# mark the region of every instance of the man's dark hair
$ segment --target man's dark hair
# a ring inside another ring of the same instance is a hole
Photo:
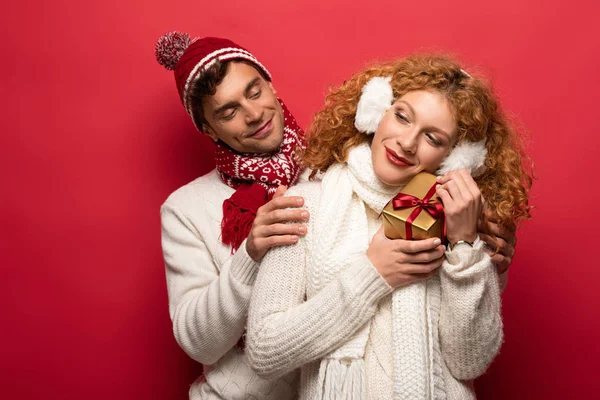
[[[227,74],[230,62],[242,62],[256,69],[266,81],[272,81],[262,69],[258,68],[250,62],[242,60],[221,61],[216,60],[213,65],[200,74],[192,86],[190,94],[190,98],[193,115],[198,127],[202,129],[202,125],[210,126],[204,116],[202,101],[205,96],[211,96],[215,94],[218,86],[223,80]]]

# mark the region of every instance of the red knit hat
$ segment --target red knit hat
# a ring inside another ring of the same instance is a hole
[[[265,73],[270,80],[271,76],[267,69],[247,50],[227,39],[210,37],[190,39],[190,35],[180,32],[170,32],[159,38],[155,48],[155,54],[159,63],[169,70],[174,70],[176,84],[182,103],[199,131],[201,129],[194,119],[190,94],[193,82],[208,68],[213,65],[215,61],[245,60],[250,62]]]

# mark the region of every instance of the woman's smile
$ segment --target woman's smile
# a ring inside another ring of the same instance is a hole
[[[386,150],[386,155],[389,161],[393,164],[400,167],[413,166],[411,165],[415,165],[404,158],[399,156],[398,155],[398,154],[391,149],[386,146],[385,148]]]

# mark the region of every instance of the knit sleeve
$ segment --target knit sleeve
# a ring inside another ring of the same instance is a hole
[[[452,251],[448,251],[440,273],[442,294],[439,328],[442,356],[453,377],[462,380],[474,379],[484,373],[498,352],[503,340],[503,330],[501,314],[500,291],[498,276],[489,256],[484,252],[484,243],[478,239],[472,248],[466,245],[456,246]]]
[[[252,260],[245,250],[245,241],[236,253],[218,269],[203,239],[193,223],[182,211],[171,205],[164,204],[161,209],[162,237],[162,247],[165,261],[170,314],[172,320],[174,335],[181,348],[193,359],[204,364],[214,364],[237,343],[244,331],[252,287],[257,273],[258,264]]]
[[[308,239],[313,225],[309,225],[309,234],[295,245],[278,247],[270,250],[261,263],[249,311],[246,351],[251,365],[260,376],[267,378],[276,378],[303,365],[321,358],[337,348],[372,317],[380,299],[393,291],[370,262],[365,253],[359,255],[328,284],[318,293],[309,299],[305,300],[306,286],[306,266]]]

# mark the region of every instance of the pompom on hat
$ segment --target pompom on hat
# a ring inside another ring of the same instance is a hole
[[[211,67],[217,60],[221,61],[242,60],[250,62],[265,74],[270,80],[271,76],[267,69],[247,50],[228,39],[211,37],[191,39],[188,34],[174,31],[165,34],[158,39],[155,48],[156,61],[167,69],[174,71],[176,86],[182,102],[186,110],[199,130],[200,128],[194,119],[190,95],[193,83],[206,69]]]

